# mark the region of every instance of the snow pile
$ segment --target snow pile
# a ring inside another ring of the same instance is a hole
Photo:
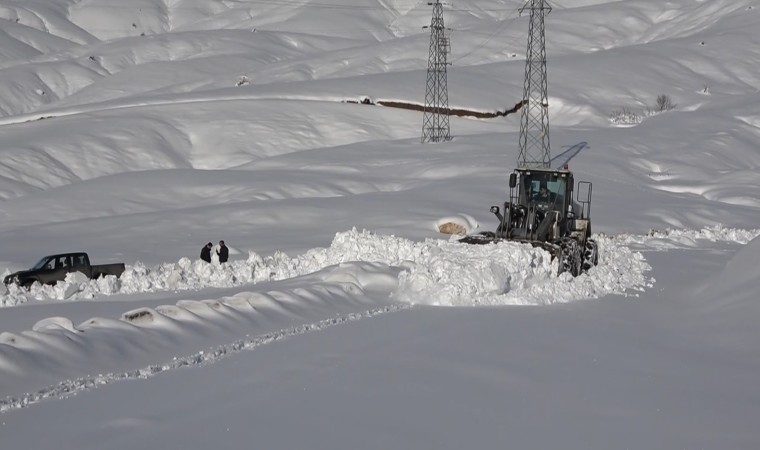
[[[90,281],[80,274],[70,274],[65,281],[53,286],[34,285],[30,292],[12,284],[0,298],[0,306],[14,306],[32,300],[63,300],[92,299],[99,295],[130,294],[147,292],[197,290],[210,287],[226,288],[287,279],[313,273],[333,265],[354,261],[379,263],[391,267],[402,267],[396,299],[404,302],[452,306],[487,305],[531,305],[556,303],[643,290],[654,282],[645,275],[650,269],[643,256],[630,248],[654,250],[696,246],[698,240],[733,242],[745,244],[760,234],[760,230],[741,230],[718,225],[699,230],[673,229],[651,232],[645,235],[624,234],[615,236],[597,235],[600,248],[600,265],[574,279],[569,275],[555,276],[557,268],[547,252],[529,245],[506,242],[488,245],[471,245],[450,241],[429,239],[421,243],[391,235],[381,235],[355,229],[337,234],[329,248],[316,248],[296,257],[280,252],[264,257],[252,251],[246,260],[220,264],[182,258],[177,262],[148,267],[139,262],[127,268],[120,278],[110,276]]]
[[[600,237],[601,264],[580,277],[556,276],[557,267],[547,252],[529,245],[506,242],[488,245],[471,245],[434,239],[418,242],[390,235],[381,235],[355,229],[337,234],[329,248],[316,248],[292,258],[281,251],[265,258],[252,251],[245,261],[233,261],[223,265],[184,258],[175,263],[165,263],[151,268],[139,263],[128,267],[119,279],[111,276],[90,281],[79,274],[70,274],[65,281],[53,286],[34,285],[30,292],[12,285],[2,297],[2,305],[13,306],[34,299],[72,300],[93,298],[99,295],[130,294],[145,292],[195,290],[210,287],[233,287],[292,278],[316,272],[332,265],[354,261],[379,263],[391,267],[402,267],[396,299],[407,302],[443,305],[548,304],[643,289],[652,283],[644,275],[650,268],[641,254],[632,251],[614,238]]]
[[[509,303],[502,301],[502,294],[515,290],[521,290],[537,284],[543,284],[557,273],[557,265],[552,263],[549,253],[529,245],[507,242],[484,245],[472,245],[445,241],[429,242],[424,251],[417,260],[409,263],[409,270],[401,273],[397,297],[405,301],[448,306],[457,305],[462,306],[469,305]]]
[[[249,257],[243,261],[232,261],[225,264],[211,263],[183,258],[176,263],[165,263],[150,268],[139,262],[128,266],[120,278],[110,276],[95,280],[91,280],[72,274],[54,286],[34,284],[29,292],[15,285],[8,286],[0,301],[3,306],[14,306],[34,299],[45,300],[62,300],[91,299],[98,295],[129,294],[144,292],[194,290],[210,287],[233,287],[268,281],[283,280],[316,272],[329,266],[351,261],[377,262],[390,266],[401,266],[407,261],[420,261],[426,259],[425,254],[446,242],[432,240],[422,243],[416,243],[410,240],[386,235],[378,235],[365,231],[354,230],[337,234],[329,248],[317,248],[293,258],[282,252],[277,252],[270,256],[263,257],[255,252],[249,252]]]
[[[425,259],[416,262],[409,271],[401,273],[398,298],[412,302],[452,306],[495,305],[540,305],[568,302],[581,299],[596,298],[609,294],[625,294],[631,291],[639,291],[652,286],[653,280],[645,275],[651,268],[642,255],[605,237],[598,239],[600,250],[600,264],[575,278],[566,273],[556,277],[557,266],[548,253],[526,244],[503,242],[496,245],[469,246],[457,243],[442,243],[437,251],[429,252]]]

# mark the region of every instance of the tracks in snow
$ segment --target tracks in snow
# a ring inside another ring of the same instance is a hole
[[[216,363],[228,357],[291,337],[307,334],[351,322],[380,315],[410,308],[411,305],[396,304],[370,310],[360,313],[353,313],[342,315],[312,323],[294,326],[278,331],[236,341],[187,356],[173,359],[167,363],[150,365],[139,369],[123,372],[111,373],[66,380],[39,390],[0,400],[0,414],[27,407],[47,400],[62,399],[103,386],[126,380],[146,379],[172,370],[189,367],[200,367]]]

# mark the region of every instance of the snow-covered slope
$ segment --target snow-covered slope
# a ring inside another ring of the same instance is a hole
[[[420,145],[422,112],[378,105],[384,101],[424,105],[431,6],[408,0],[251,1],[165,0],[0,0],[0,273],[25,268],[44,254],[87,250],[95,263],[125,262],[123,278],[92,281],[73,278],[55,287],[9,288],[0,299],[0,407],[5,413],[0,434],[9,448],[44,448],[45,437],[28,431],[59,427],[61,448],[125,448],[138,442],[167,447],[173,432],[202,449],[223,441],[237,448],[251,446],[241,433],[225,441],[192,420],[237,424],[242,403],[275,405],[247,428],[272,447],[362,448],[368,437],[377,448],[428,448],[435,430],[456,430],[464,419],[467,432],[443,435],[436,448],[494,448],[508,436],[516,448],[758,448],[760,437],[747,417],[756,417],[757,305],[754,291],[760,217],[760,7],[755,0],[554,0],[546,24],[552,154],[558,164],[579,148],[569,163],[579,180],[593,181],[592,226],[603,249],[600,266],[577,278],[559,277],[545,252],[521,245],[465,246],[438,232],[438,225],[453,221],[474,232],[496,228],[489,206],[503,203],[518,151],[519,113],[493,119],[451,117],[452,142]],[[528,17],[518,12],[525,0],[461,0],[443,7],[451,43],[448,92],[451,107],[483,112],[509,111],[522,97]],[[188,406],[198,406],[174,379],[187,376],[189,390],[209,393],[178,368],[193,367],[201,374],[211,365],[236,383],[218,395],[240,397],[165,427],[156,426],[160,407],[111,408],[113,397],[126,398],[116,381],[150,379],[142,388],[151,397],[182,395]],[[83,414],[108,408],[97,430],[58,411],[58,402],[37,402],[87,391],[77,402]],[[355,424],[341,433],[348,441],[310,439],[315,417],[334,417]],[[201,245],[222,239],[233,249],[226,267],[197,261]],[[331,411],[310,411],[292,390],[301,383],[317,405],[336,405]],[[454,417],[437,400],[452,396],[464,413]],[[672,99],[673,110],[651,112],[659,95]],[[256,349],[269,356],[241,357],[240,351]],[[376,433],[362,418],[391,431]],[[366,369],[382,366],[389,376]]]

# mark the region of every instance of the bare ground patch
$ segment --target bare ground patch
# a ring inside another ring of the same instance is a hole
[[[468,117],[483,119],[493,118],[506,116],[514,113],[520,110],[525,101],[520,101],[513,107],[495,111],[480,111],[457,108],[442,108],[437,112],[445,114],[446,113],[451,116]],[[423,112],[425,111],[425,106],[420,104],[397,101],[390,101],[382,100],[374,101],[366,97],[359,100],[344,100],[344,103],[350,103],[397,108]]]

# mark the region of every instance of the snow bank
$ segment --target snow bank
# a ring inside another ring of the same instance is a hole
[[[233,261],[223,265],[184,258],[175,263],[166,263],[151,267],[138,263],[127,267],[121,278],[109,277],[93,280],[74,275],[54,286],[34,285],[29,292],[16,286],[10,286],[0,299],[2,306],[13,306],[33,300],[66,300],[91,299],[101,295],[130,294],[149,292],[196,290],[210,287],[227,288],[292,278],[316,272],[332,265],[354,261],[379,263],[390,267],[403,267],[394,296],[398,301],[436,305],[455,305],[546,304],[598,297],[613,293],[620,294],[640,290],[652,284],[645,274],[650,268],[641,254],[631,250],[628,245],[632,243],[665,246],[686,240],[715,239],[743,242],[755,232],[720,228],[712,228],[698,231],[674,230],[643,236],[598,236],[601,258],[599,266],[576,278],[565,275],[556,277],[557,266],[546,252],[528,245],[506,242],[488,245],[470,245],[435,239],[418,242],[390,235],[381,235],[355,229],[337,234],[329,248],[316,248],[296,257],[280,252],[264,257],[252,251],[244,261]]]
[[[600,265],[575,279],[568,275],[556,276],[557,268],[547,252],[528,245],[506,242],[488,245],[470,245],[457,242],[432,239],[418,242],[396,236],[353,230],[337,233],[330,247],[313,249],[293,258],[280,251],[266,258],[252,251],[244,261],[233,261],[223,265],[184,258],[175,263],[165,263],[150,268],[139,262],[128,267],[119,279],[111,276],[91,281],[78,274],[69,275],[65,281],[53,286],[34,285],[29,292],[12,284],[0,298],[0,306],[13,306],[33,300],[66,300],[91,299],[100,295],[131,294],[150,292],[196,290],[211,287],[226,288],[287,279],[313,273],[333,265],[352,261],[380,263],[390,267],[402,267],[396,298],[403,302],[453,306],[488,305],[539,305],[639,291],[651,285],[653,281],[645,275],[651,269],[641,254],[630,247],[653,250],[696,246],[698,240],[734,242],[745,244],[760,234],[760,230],[727,229],[719,225],[698,230],[672,230],[652,231],[645,235],[597,235],[600,248]]]
[[[556,275],[557,267],[547,252],[528,245],[506,242],[495,245],[472,246],[456,243],[441,243],[436,251],[428,252],[424,258],[413,263],[409,271],[400,273],[400,283],[397,298],[411,302],[453,306],[501,305],[542,305],[568,302],[581,299],[596,298],[609,294],[628,294],[652,286],[653,281],[645,275],[651,268],[641,254],[602,236],[598,240],[600,248],[600,264],[586,273],[574,278],[569,274]]]
[[[369,263],[348,263],[335,266],[302,279],[303,285],[284,289],[261,292],[242,292],[230,297],[201,300],[179,300],[176,304],[137,308],[123,313],[120,318],[92,317],[76,325],[66,317],[51,317],[38,321],[32,329],[18,333],[0,332],[0,413],[52,397],[61,398],[95,386],[125,379],[142,378],[171,369],[212,363],[225,356],[294,335],[315,331],[346,322],[410,307],[388,299],[367,295],[367,291],[377,292],[389,288],[385,266]]]

